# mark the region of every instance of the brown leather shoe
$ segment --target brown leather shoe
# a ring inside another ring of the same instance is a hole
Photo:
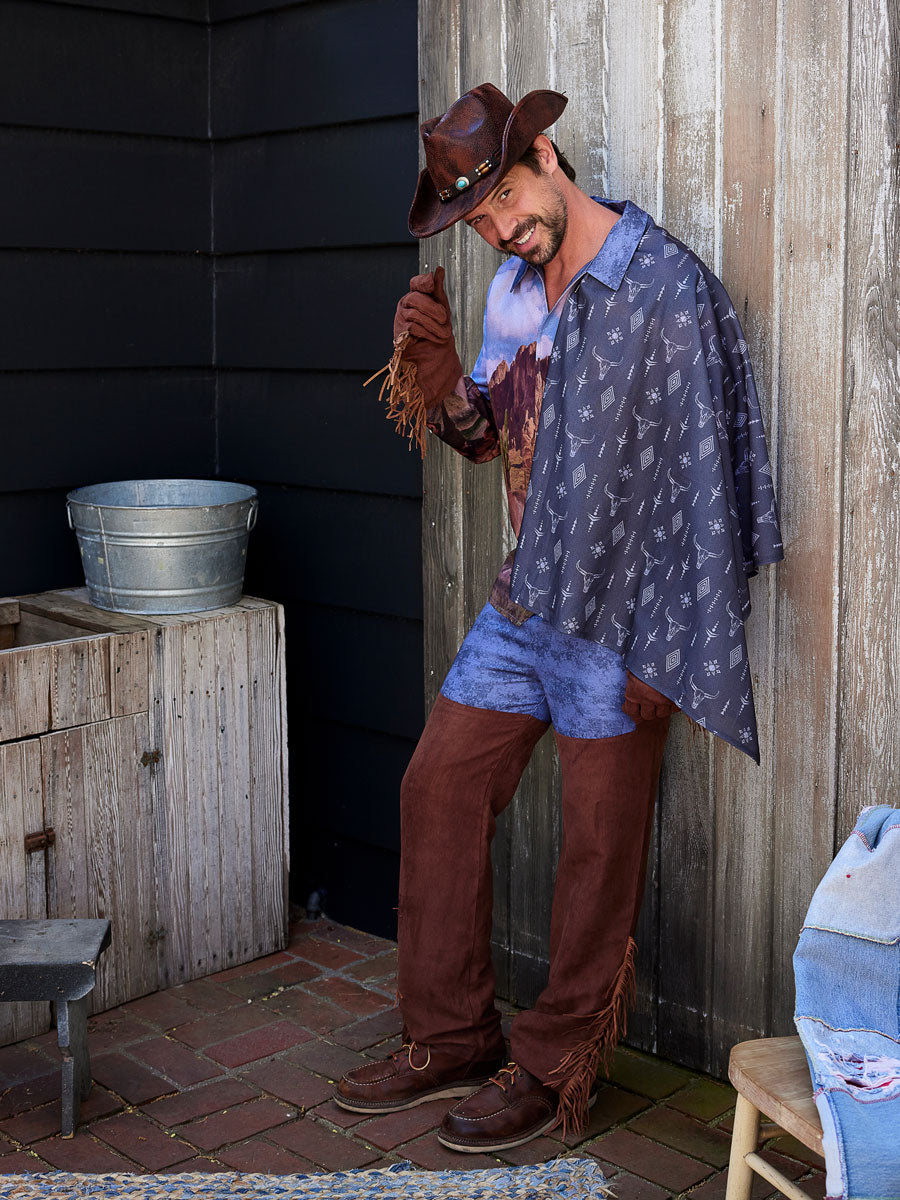
[[[438,1135],[439,1141],[448,1148],[469,1153],[497,1151],[521,1145],[546,1132],[556,1124],[558,1119],[558,1097],[555,1091],[514,1062],[504,1067],[478,1092],[451,1108],[443,1120]]]
[[[334,1094],[335,1103],[351,1112],[386,1113],[410,1108],[434,1099],[467,1096],[488,1080],[505,1061],[505,1047],[499,1048],[497,1054],[485,1061],[461,1061],[459,1055],[406,1041],[400,1050],[383,1059],[353,1070],[340,1079]]]

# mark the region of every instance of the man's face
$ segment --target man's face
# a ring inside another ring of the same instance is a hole
[[[480,205],[465,218],[466,223],[496,249],[519,256],[533,265],[545,265],[555,257],[565,237],[567,226],[567,205],[562,191],[549,174],[537,175],[527,166],[517,162],[507,173],[501,182]]]

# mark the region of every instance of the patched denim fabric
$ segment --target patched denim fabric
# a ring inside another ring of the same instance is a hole
[[[471,707],[530,715],[552,723],[557,733],[574,738],[606,738],[632,732],[636,723],[622,711],[626,680],[624,661],[619,654],[595,642],[563,634],[536,616],[518,627],[486,603],[466,637],[440,691],[446,698]]]
[[[863,810],[850,837],[844,844],[814,894],[794,956],[796,988],[795,1022],[809,1061],[823,1133],[828,1197],[849,1200],[895,1200],[900,1197],[900,809],[877,805]]]

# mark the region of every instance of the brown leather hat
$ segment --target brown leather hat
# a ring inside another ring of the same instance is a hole
[[[421,125],[421,134],[425,150],[426,168],[421,172],[409,216],[409,231],[418,238],[428,237],[448,227],[472,211],[497,184],[511,165],[518,161],[539,134],[556,121],[567,103],[567,97],[555,91],[537,90],[530,92],[515,105],[491,83],[485,83],[466,92],[444,114]]]

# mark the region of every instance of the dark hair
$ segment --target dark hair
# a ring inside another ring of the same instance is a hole
[[[518,161],[527,166],[535,175],[540,175],[542,170],[538,152],[532,144]],[[574,182],[576,178],[576,171],[554,141],[550,142],[556,155],[559,166],[567,177]]]

